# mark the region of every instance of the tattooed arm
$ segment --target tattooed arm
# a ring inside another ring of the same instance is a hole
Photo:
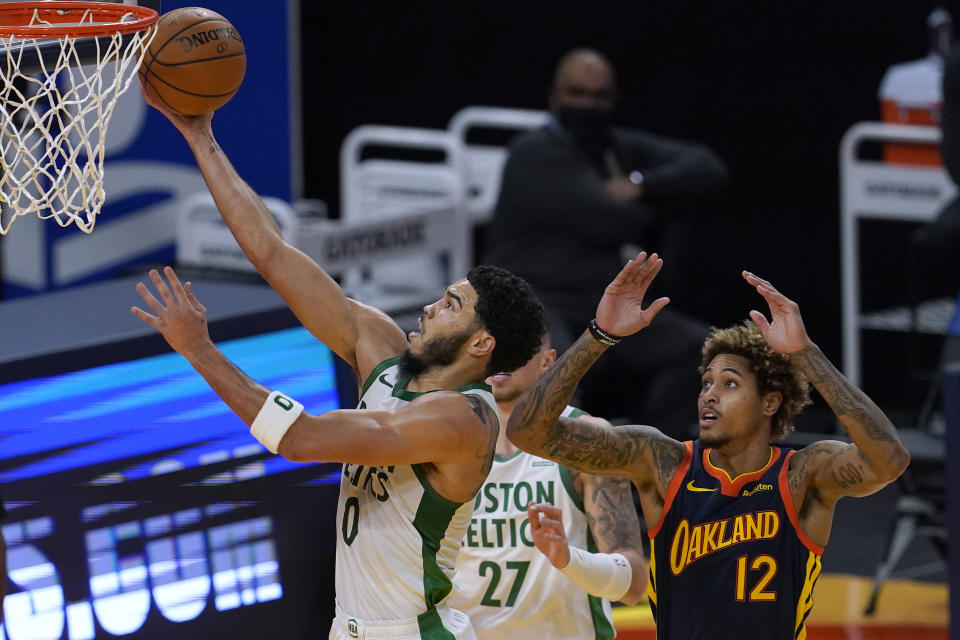
[[[900,441],[895,427],[871,399],[842,375],[808,337],[801,318],[798,305],[781,294],[769,282],[745,271],[743,276],[768,303],[772,319],[769,323],[759,311],[749,312],[770,346],[780,352],[789,354],[794,364],[814,386],[835,413],[852,440],[851,445],[834,441],[817,443],[796,454],[791,466],[791,488],[796,491],[802,484],[828,500],[846,496],[862,496],[871,494],[897,478],[909,464],[910,456]]]
[[[641,488],[654,482],[660,494],[664,494],[685,453],[685,445],[667,437],[655,428],[637,425],[605,427],[585,418],[560,417],[582,375],[606,348],[587,332],[549,369],[545,372],[514,408],[507,426],[507,437],[518,447],[535,455],[553,460],[571,468],[598,475],[628,476]]]
[[[870,398],[845,378],[829,361],[816,345],[811,345],[792,354],[791,358],[800,371],[806,376],[829,405],[845,428],[853,443],[829,442],[818,443],[807,455],[820,462],[811,466],[810,485],[827,496],[864,496],[874,493],[901,475],[909,463],[910,457],[900,440],[895,427]]]
[[[630,589],[619,601],[628,605],[636,604],[645,598],[648,578],[648,562],[644,556],[638,516],[631,493],[629,480],[617,477],[598,477],[587,474],[581,474],[583,486],[584,508],[590,529],[597,543],[598,550],[603,553],[619,553],[625,557],[631,566],[632,574]]]
[[[621,477],[598,477],[569,468],[570,480],[575,490],[583,499],[583,508],[589,529],[597,543],[598,551],[605,554],[620,554],[626,559],[630,569],[629,587],[617,601],[634,606],[646,596],[648,564],[643,552],[642,539],[637,512],[633,502],[629,480]],[[555,567],[562,569],[570,560],[570,550],[563,523],[561,510],[548,503],[542,503],[527,506],[534,543]],[[579,421],[605,429],[613,428],[605,419],[583,414]]]
[[[653,479],[667,479],[661,488],[663,494],[685,451],[684,446],[650,427],[635,426],[604,428],[581,419],[560,417],[580,379],[598,357],[608,348],[586,331],[519,401],[507,424],[507,437],[518,447],[533,454],[560,462],[569,467],[596,474],[629,476],[639,487]],[[670,300],[661,297],[644,309],[642,305],[643,296],[663,264],[656,254],[649,256],[642,252],[628,263],[606,289],[597,310],[597,324],[605,331],[616,336],[628,336],[646,327]]]

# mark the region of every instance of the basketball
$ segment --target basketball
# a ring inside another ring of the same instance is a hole
[[[157,33],[145,55],[139,74],[144,87],[171,109],[183,115],[198,115],[214,111],[228,102],[238,90],[244,77],[246,65],[245,47],[236,29],[222,16],[212,11],[197,7],[186,7],[164,14],[158,22]]]

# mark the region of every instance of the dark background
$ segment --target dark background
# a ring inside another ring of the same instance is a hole
[[[590,46],[607,53],[619,75],[621,99],[617,123],[709,144],[730,165],[734,180],[724,196],[701,209],[685,230],[685,252],[665,256],[674,304],[717,326],[739,321],[761,301],[737,276],[744,267],[764,276],[800,304],[810,334],[837,365],[841,366],[838,156],[841,137],[852,124],[879,119],[878,87],[888,66],[924,57],[928,49],[927,15],[939,5],[959,19],[956,3],[886,0],[875,2],[764,3],[760,2],[645,2],[612,4],[499,2],[442,5],[422,3],[386,8],[369,3],[302,2],[305,196],[323,198],[337,211],[339,145],[351,128],[366,123],[444,128],[454,112],[470,104],[545,109],[547,87],[557,58],[571,47]],[[864,229],[865,284],[880,306],[906,299],[906,284],[898,257],[906,229]],[[910,382],[903,378],[906,346],[902,337],[883,334],[865,337],[867,391],[882,395],[887,406],[908,404]],[[938,345],[924,344],[927,361]]]

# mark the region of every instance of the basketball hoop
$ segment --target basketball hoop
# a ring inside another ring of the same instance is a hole
[[[156,31],[158,12],[145,7],[102,2],[36,1],[0,3],[0,98],[0,200],[6,209],[0,220],[0,234],[5,234],[17,217],[34,214],[43,219],[54,218],[61,227],[74,223],[84,232],[90,233],[104,201],[103,166],[107,129],[118,99],[129,87]]]

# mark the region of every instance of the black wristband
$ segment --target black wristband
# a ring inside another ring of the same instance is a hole
[[[622,338],[606,332],[598,326],[596,319],[594,319],[589,322],[588,328],[593,338],[602,344],[609,346],[617,345]]]

